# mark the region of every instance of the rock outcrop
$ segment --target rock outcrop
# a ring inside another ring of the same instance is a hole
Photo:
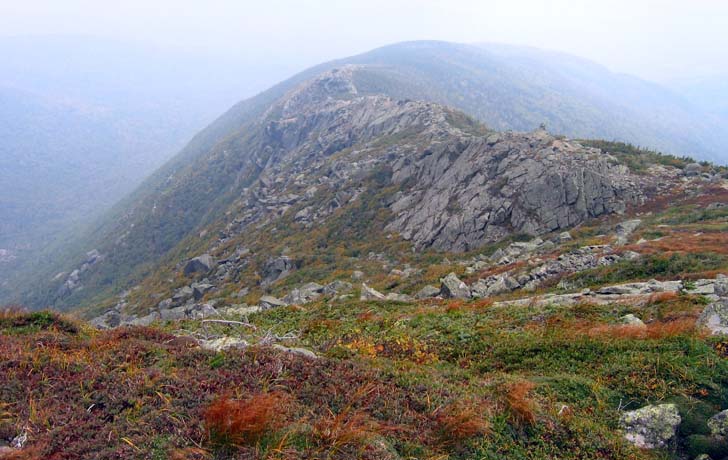
[[[638,447],[647,449],[660,448],[666,447],[671,440],[675,437],[678,427],[681,422],[681,417],[677,408],[674,404],[662,404],[660,405],[647,406],[636,410],[623,413],[620,419],[621,425],[625,432],[625,438]]]
[[[391,206],[397,217],[388,227],[419,246],[452,251],[466,251],[515,233],[537,235],[569,228],[590,218],[609,213],[622,213],[628,204],[640,202],[642,193],[626,167],[613,164],[597,151],[584,148],[575,143],[557,139],[543,131],[528,134],[501,134],[472,138],[458,137],[423,150],[416,155],[401,159],[393,165],[393,182],[398,183],[415,182],[416,186]]]
[[[191,259],[186,263],[183,271],[185,276],[189,276],[200,273],[203,274],[209,273],[215,266],[215,261],[210,254],[203,254],[203,255],[195,257]]]

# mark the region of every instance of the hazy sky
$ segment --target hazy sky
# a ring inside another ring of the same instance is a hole
[[[393,42],[418,39],[437,39],[462,42],[486,41],[529,45],[568,52],[592,59],[612,69],[659,81],[675,78],[728,73],[728,0],[509,0],[505,1],[469,0],[266,0],[262,1],[234,0],[0,0],[0,35],[44,34],[86,34],[160,45],[218,51],[267,63],[282,62],[293,71],[329,59],[353,54]]]

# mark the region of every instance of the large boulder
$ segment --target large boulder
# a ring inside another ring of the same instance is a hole
[[[276,281],[285,277],[294,269],[294,264],[292,259],[286,255],[273,258],[269,258],[263,267],[261,284],[264,286],[268,286]]]
[[[709,304],[703,311],[697,321],[698,326],[704,327],[714,335],[728,335],[728,300],[722,300]]]
[[[207,283],[195,283],[191,285],[193,292],[193,298],[197,301],[201,299],[206,293],[215,288],[215,286],[211,284]]]
[[[207,254],[204,254],[191,259],[185,264],[184,271],[184,275],[189,276],[195,274],[206,274],[210,272],[216,265],[215,261],[211,255]]]
[[[702,173],[703,167],[698,163],[691,163],[687,165],[686,165],[684,169],[683,170],[684,175],[690,177],[698,176]]]
[[[464,282],[459,279],[455,273],[449,273],[447,276],[441,279],[441,286],[440,293],[443,298],[450,298],[467,299],[471,298],[471,292],[469,287]]]
[[[639,219],[634,219],[622,222],[617,225],[615,230],[617,238],[616,245],[621,246],[625,245],[628,241],[631,234],[641,225],[642,221]]]
[[[728,410],[723,410],[710,418],[707,422],[709,428],[712,436],[723,437],[728,437]]]
[[[194,291],[192,287],[188,286],[184,286],[175,291],[172,297],[172,306],[178,306],[184,303],[190,299],[194,296]]]
[[[681,418],[676,404],[662,404],[646,406],[636,410],[625,412],[621,415],[620,422],[625,434],[625,438],[639,448],[649,449],[666,447],[669,443],[676,435],[677,429],[681,422]]]

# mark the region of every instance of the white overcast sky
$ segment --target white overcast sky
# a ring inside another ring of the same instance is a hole
[[[616,71],[634,74],[657,81],[728,73],[728,0],[478,0],[268,0],[260,1],[238,0],[0,0],[0,35],[57,34],[91,35],[152,44],[226,53],[268,63],[280,61],[296,69],[334,58],[350,55],[392,42],[420,39],[436,39],[463,42],[485,41],[527,45],[568,52],[594,60]]]

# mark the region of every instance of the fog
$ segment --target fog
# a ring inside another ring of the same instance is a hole
[[[3,0],[0,4],[0,30],[3,35],[58,34],[88,35],[225,56],[251,63],[282,78],[295,71],[319,62],[360,52],[392,42],[420,39],[434,39],[463,42],[497,42],[533,46],[567,52],[594,60],[618,72],[628,73],[659,82],[728,73],[728,3],[721,0],[619,0],[607,1],[563,0],[546,1],[530,0],[489,1],[477,0],[373,0],[365,1],[303,0],[234,1],[228,0],[193,1],[187,0],[129,0],[122,2],[102,2],[91,0],[43,0],[13,1]]]

